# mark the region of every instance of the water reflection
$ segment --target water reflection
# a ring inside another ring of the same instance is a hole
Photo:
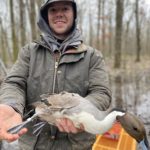
[[[144,72],[145,73],[137,72],[135,74],[131,74],[123,71],[118,73],[117,73],[114,75],[110,75],[110,78],[113,97],[113,106],[116,106],[133,113],[140,117],[144,123],[146,127],[147,133],[149,136],[149,143],[150,141],[150,110],[149,112],[150,106],[150,71]],[[19,148],[17,146],[17,141],[9,145],[7,142],[3,142],[3,149],[1,150],[9,150],[7,149],[15,150],[19,150]],[[138,150],[140,149],[139,147]]]
[[[111,82],[112,91],[113,95],[113,106],[120,107],[131,112],[135,114],[140,118],[141,118],[145,125],[147,132],[149,140],[150,143],[150,110],[149,112],[150,106],[150,73],[148,70],[147,72],[141,73],[130,74],[126,72],[120,72],[114,75],[115,76],[110,76]]]

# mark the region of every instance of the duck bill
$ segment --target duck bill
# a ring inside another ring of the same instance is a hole
[[[145,139],[144,139],[139,143],[142,149],[143,150],[150,150],[149,142],[148,141],[146,137]]]

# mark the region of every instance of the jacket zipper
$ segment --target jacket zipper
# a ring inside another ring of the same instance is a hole
[[[54,72],[53,80],[52,91],[53,95],[55,93],[56,83],[57,72],[59,63],[60,57],[66,54],[67,54],[67,52],[62,54],[58,51],[58,53],[53,53],[55,61]],[[49,49],[51,53],[51,49],[43,44],[37,41],[33,41],[36,43],[48,49],[48,51]],[[78,53],[82,53],[80,52],[75,52]]]
[[[55,93],[56,83],[57,72],[60,58],[60,52],[56,53],[54,53],[55,62],[54,67],[54,73],[53,82],[52,93],[54,94]]]
[[[57,73],[59,62],[60,56],[60,52],[56,53],[53,53],[55,61],[54,68],[54,73],[53,80],[52,91],[53,95],[55,93],[56,81]],[[38,44],[39,44],[44,47],[50,50],[51,53],[51,49],[43,44],[38,42],[39,41],[33,41]]]

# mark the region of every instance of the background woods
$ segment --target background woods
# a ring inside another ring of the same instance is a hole
[[[150,135],[150,114],[148,110],[150,106],[150,58],[150,0],[81,0],[77,0],[78,6],[78,18],[79,28],[83,33],[84,39],[86,43],[102,51],[108,67],[113,95],[113,105],[127,109],[136,113],[141,117],[148,128],[148,132]],[[21,47],[30,42],[39,38],[39,34],[40,32],[36,24],[39,8],[44,1],[45,0],[0,0],[1,9],[0,10],[0,81],[4,77],[7,71],[15,61]]]
[[[113,61],[113,66],[116,68],[120,68],[127,63],[128,56],[132,57],[131,59],[138,62],[143,59],[141,57],[150,55],[150,46],[149,42],[150,36],[150,16],[148,12],[150,11],[150,6],[146,1],[150,0],[95,0],[91,1],[83,0],[78,0],[79,10],[78,8],[79,18],[78,16],[79,27],[83,33],[86,43],[96,48],[101,50],[106,58],[110,58],[115,61]],[[4,1],[0,0],[0,5],[3,7],[0,11],[0,55],[5,65],[10,65],[16,60],[19,49],[24,45],[29,42],[39,38],[39,32],[36,23],[38,15],[38,9],[45,0],[14,0]]]

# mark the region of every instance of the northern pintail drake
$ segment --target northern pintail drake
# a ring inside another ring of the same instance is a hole
[[[81,124],[84,126],[84,130],[92,134],[102,134],[108,131],[113,125],[116,121],[119,121],[124,129],[126,130],[128,134],[135,138],[138,143],[140,143],[141,146],[143,150],[150,150],[149,145],[147,138],[145,129],[143,124],[138,118],[131,114],[127,112],[121,110],[113,109],[110,111],[101,111],[89,101],[75,93],[62,92],[59,94],[48,95],[42,96],[41,102],[37,102],[33,104],[35,108],[35,114],[30,118],[29,118],[21,124],[9,130],[10,133],[16,133],[30,122],[34,120],[34,119],[38,117],[41,121],[42,122],[34,126],[38,127],[35,131],[35,133],[39,132],[47,122],[48,123],[52,125],[55,125],[57,119],[64,118],[68,118],[73,121],[74,125],[78,128]]]

